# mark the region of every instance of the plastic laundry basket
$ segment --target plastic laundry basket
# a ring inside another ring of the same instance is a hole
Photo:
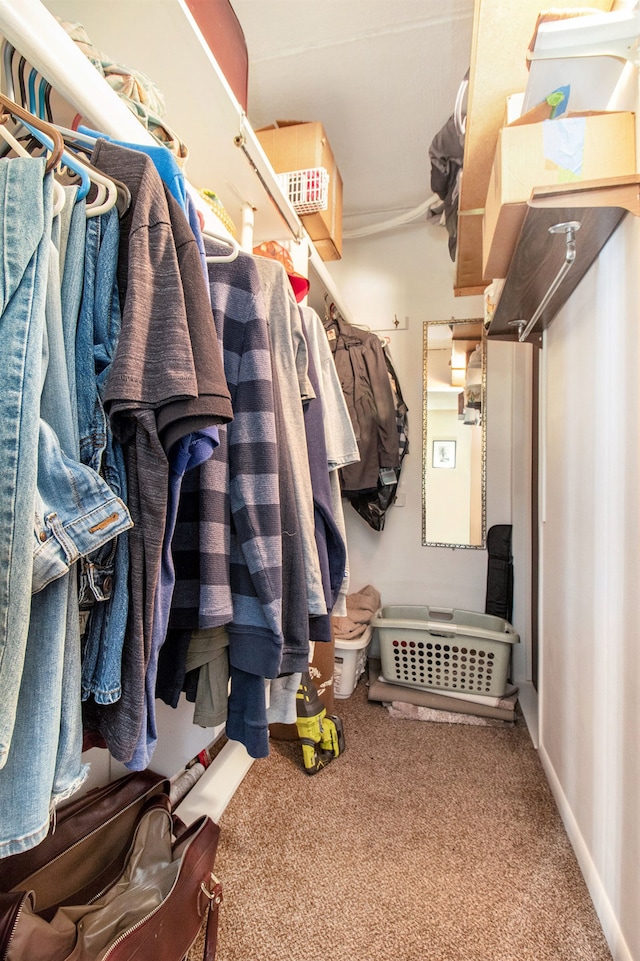
[[[336,636],[335,641],[334,672],[334,694],[336,698],[347,698],[353,693],[359,679],[365,671],[367,660],[367,654],[373,631],[370,625],[365,628],[362,635],[352,639],[341,638]]]
[[[383,679],[392,683],[417,688],[431,688],[490,696],[503,696],[506,689],[512,645],[520,640],[510,623],[501,618],[469,611],[412,605],[383,607],[372,623],[378,634]]]

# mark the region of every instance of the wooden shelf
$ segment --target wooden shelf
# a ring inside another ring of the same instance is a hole
[[[487,334],[493,339],[518,341],[518,331],[511,322],[521,320],[527,322],[532,318],[564,263],[566,247],[564,235],[550,234],[548,229],[558,223],[577,221],[582,225],[576,234],[576,255],[574,263],[526,340],[539,346],[542,333],[575,289],[627,212],[640,216],[640,173],[629,176],[582,183],[569,187],[564,185],[534,189],[510,265],[508,275]]]
[[[502,0],[475,0],[472,47],[467,104],[465,143],[459,207],[458,235],[454,292],[457,296],[478,294],[488,286],[482,275],[482,217],[499,129],[503,125],[507,96],[523,91],[527,88],[528,74],[526,52],[534,32],[539,12],[542,7],[541,0],[520,0],[516,3],[506,3]],[[591,0],[589,6],[604,11],[611,10],[612,0]],[[567,9],[584,6],[584,0],[563,0],[561,7]]]
[[[185,0],[61,0],[44,0],[44,5],[55,15],[69,21],[82,23],[94,45],[118,63],[132,66],[149,77],[161,90],[165,103],[164,121],[184,140],[189,152],[184,170],[193,187],[213,189],[240,231],[243,206],[253,209],[256,244],[269,239],[285,240],[304,237],[303,226],[284,193],[264,152],[230,86],[208,46]],[[83,102],[81,90],[73,90],[75,108],[86,117],[90,116],[91,104]],[[154,42],[149,42],[149,28],[153,24]],[[1,4],[13,4],[16,0],[0,0]],[[30,6],[37,7],[33,0],[27,0]],[[277,198],[277,208],[270,196]]]
[[[165,98],[165,120],[186,143],[190,153],[183,171],[194,188],[208,187],[216,192],[241,235],[245,217],[251,224],[253,241],[247,249],[266,240],[300,243],[301,261],[308,248],[308,260],[322,286],[347,317],[348,311],[325,266],[279,182],[271,164],[193,16],[186,0],[58,0],[0,0],[0,33],[52,84],[54,113],[58,122],[70,127],[76,112],[93,128],[124,142],[154,143],[150,135],[57,22],[55,17],[82,23],[96,46],[122,64],[130,64],[157,83]],[[154,29],[154,43],[148,43],[150,22]]]

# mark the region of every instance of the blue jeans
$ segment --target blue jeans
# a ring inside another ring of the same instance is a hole
[[[36,403],[38,422],[36,489],[27,515],[32,531],[31,599],[26,648],[21,670],[15,674],[14,685],[19,688],[10,748],[4,769],[0,773],[0,854],[11,854],[36,845],[48,832],[51,808],[77,790],[87,774],[81,760],[82,728],[80,701],[80,646],[78,597],[75,561],[132,524],[126,508],[97,473],[77,460],[63,329],[58,251],[50,238],[58,231],[51,225],[50,184],[47,177],[45,186],[48,220],[44,220],[43,241],[49,248],[46,283],[45,319],[38,352],[30,358],[39,388]],[[21,456],[23,443],[21,424],[16,432]],[[33,200],[24,209],[32,210]]]
[[[116,274],[119,240],[119,222],[116,207],[106,213],[89,220],[86,226],[84,288],[76,335],[76,382],[81,460],[103,476],[111,488],[123,501],[127,500],[126,474],[122,447],[114,438],[103,406],[102,395],[120,334],[121,316]],[[121,658],[127,620],[129,596],[128,586],[129,558],[128,535],[124,533],[84,559],[81,568],[80,603],[89,613],[83,644],[82,697],[86,701],[91,695],[97,703],[106,704],[117,701],[121,694]]]
[[[83,287],[85,252],[85,239],[87,222],[85,201],[76,201],[78,187],[64,187],[67,198],[64,210],[69,206],[70,213],[61,256],[61,302],[64,339],[76,445],[79,450],[76,378],[75,339]]]
[[[0,192],[4,201],[0,208],[2,256],[0,260],[0,346],[3,359],[0,368],[0,769],[6,764],[14,728],[29,625],[33,558],[33,518],[36,489],[41,381],[41,368],[52,211],[52,183],[47,176],[43,186],[44,160],[17,158],[0,161]]]
[[[7,855],[35,846],[48,832],[51,806],[77,789],[85,777],[80,755],[82,736],[79,712],[71,699],[78,685],[77,614],[74,638],[72,611],[73,592],[69,575],[65,574],[45,589],[33,596],[25,624],[27,633],[23,659],[10,686],[16,697],[11,741],[0,777],[0,854]],[[24,251],[23,237],[26,232],[24,209],[40,214],[39,262],[32,277],[23,276],[21,287],[24,321],[38,321],[38,340],[33,342],[26,358],[30,377],[23,378],[21,394],[25,416],[13,422],[15,438],[13,447],[2,446],[22,468],[24,461],[38,458],[27,478],[10,478],[3,469],[2,510],[15,503],[23,505],[23,516],[31,530],[30,558],[12,553],[7,566],[13,581],[20,575],[24,591],[33,579],[34,508],[38,497],[36,482],[42,469],[38,439],[43,422],[38,418],[51,384],[45,375],[51,358],[51,376],[65,372],[59,363],[60,317],[55,298],[57,255],[52,245],[52,185],[49,177],[43,182],[41,165],[35,183],[30,183],[22,211],[4,210],[17,235],[9,237],[5,228],[4,262]],[[68,398],[61,393],[58,429],[69,437]],[[21,389],[14,377],[3,380],[0,398],[2,404]],[[6,344],[7,372],[24,344],[15,338]],[[10,597],[9,620],[15,614],[17,597]],[[6,334],[5,322],[9,312],[6,308],[0,320],[0,329]],[[9,183],[13,180],[15,160],[6,173]],[[16,190],[8,190],[2,194],[11,199]],[[5,687],[0,692],[0,701],[5,705]],[[63,711],[68,698],[71,710]],[[4,482],[14,482],[13,491]]]

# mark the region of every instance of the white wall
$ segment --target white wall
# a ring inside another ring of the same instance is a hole
[[[399,492],[405,506],[394,506],[388,511],[385,530],[374,532],[349,504],[345,504],[352,591],[370,583],[377,587],[385,604],[412,603],[484,611],[486,586],[487,554],[485,550],[423,547],[421,515],[422,486],[422,339],[424,321],[482,317],[482,297],[455,297],[453,291],[454,268],[448,254],[445,229],[419,222],[390,232],[345,243],[342,261],[327,264],[356,322],[378,330],[396,315],[407,328],[389,331],[390,348],[409,414],[410,453],[404,459]],[[487,525],[513,522],[516,593],[513,622],[524,641],[515,651],[515,674],[520,680],[530,677],[527,654],[529,564],[527,419],[513,419],[527,404],[528,378],[515,379],[514,371],[519,365],[525,373],[530,348],[492,341],[488,348],[487,411]]]
[[[637,604],[640,567],[640,296],[636,282],[640,252],[640,224],[629,215],[548,331],[543,352],[541,398],[540,755],[616,961],[640,961],[640,817],[640,621]],[[411,452],[405,460],[401,488],[406,505],[390,509],[384,532],[376,533],[347,505],[348,538],[354,589],[370,582],[379,588],[384,603],[426,603],[483,610],[486,579],[486,551],[422,548],[420,519],[422,438],[421,401],[422,323],[427,320],[481,316],[481,300],[452,296],[452,270],[443,236],[434,228],[421,224],[348,245],[342,262],[329,266],[358,322],[378,328],[380,316],[409,317],[407,329],[390,332],[392,354],[409,409]],[[530,553],[528,476],[530,465],[531,346],[489,342],[488,373],[488,523],[513,523],[516,591],[513,621],[526,642],[516,652],[516,677],[531,677],[528,645]],[[363,276],[376,270],[375,299],[367,299]]]
[[[477,472],[471,472],[471,443],[473,436],[472,430],[458,419],[457,395],[447,395],[454,397],[456,404],[455,409],[430,409],[428,413],[428,445],[425,472],[426,501],[433,506],[428,513],[429,520],[427,540],[432,542],[469,543],[472,499],[471,488],[479,480]],[[433,442],[437,439],[450,439],[456,442],[454,471],[433,466]]]
[[[638,747],[640,728],[640,637],[638,607],[640,572],[640,386],[638,371],[640,356],[638,271],[640,224],[629,215],[548,331],[544,353],[546,391],[542,399],[544,422],[542,519],[540,753],[616,961],[640,960],[640,815],[640,765]]]

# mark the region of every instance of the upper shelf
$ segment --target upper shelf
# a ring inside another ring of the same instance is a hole
[[[575,221],[581,224],[575,235],[575,260],[557,290],[550,299],[527,340],[540,346],[542,332],[567,300],[627,212],[640,216],[640,174],[581,183],[568,187],[564,185],[535,189],[532,194],[506,280],[489,329],[490,338],[518,341],[519,333],[515,321],[529,322],[561,269],[565,260],[566,245],[563,234],[550,234],[549,229],[557,224]]]
[[[82,116],[89,126],[119,140],[141,143],[153,142],[149,134],[56,21],[54,17],[82,23],[95,46],[117,62],[143,72],[158,86],[165,100],[165,122],[174,129],[190,150],[184,171],[193,188],[209,188],[217,194],[240,233],[247,216],[251,222],[254,245],[269,240],[301,242],[309,251],[309,263],[319,280],[344,313],[348,313],[323,262],[278,181],[272,167],[241,106],[209,48],[185,0],[39,0],[0,0],[0,32],[48,81],[67,105]]]
[[[534,32],[539,12],[544,5],[540,0],[520,0],[516,3],[506,3],[502,0],[475,0],[472,49],[470,70],[462,181],[460,194],[455,285],[455,295],[472,295],[482,293],[487,284],[482,275],[482,217],[499,130],[503,123],[507,95],[525,91],[528,80],[526,52]],[[605,11],[611,10],[612,0],[590,0],[589,7]],[[562,0],[562,9],[569,9],[584,6],[584,0]]]
[[[241,107],[215,59],[186,3],[181,0],[61,0],[44,0],[44,4],[54,15],[83,25],[93,44],[116,62],[146,74],[160,90],[165,102],[164,119],[185,143],[189,151],[184,171],[195,188],[207,188],[215,191],[239,230],[244,206],[254,210],[255,240],[302,238],[305,233],[302,224],[279,186],[270,164]],[[85,103],[82,112],[86,117],[92,105]],[[82,93],[75,91],[76,103]]]

